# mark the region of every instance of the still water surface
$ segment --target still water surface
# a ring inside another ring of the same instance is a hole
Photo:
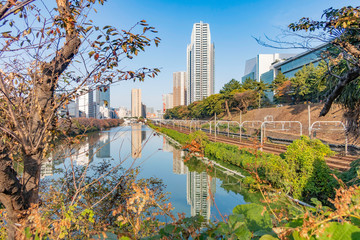
[[[225,172],[216,168],[210,176],[205,172],[195,168],[196,171],[190,171],[184,163],[183,159],[186,153],[167,140],[164,136],[155,134],[153,130],[145,125],[136,124],[131,126],[123,126],[100,132],[87,135],[84,141],[78,145],[76,149],[73,149],[73,160],[77,165],[82,166],[89,164],[96,164],[106,159],[110,160],[113,165],[117,165],[120,161],[124,161],[123,167],[129,167],[133,162],[135,166],[140,166],[139,178],[148,178],[153,177],[162,179],[170,196],[170,201],[175,209],[175,213],[179,212],[184,213],[188,216],[193,216],[197,214],[201,214],[207,219],[215,220],[220,218],[219,211],[223,215],[227,215],[231,214],[232,210],[236,205],[259,201],[258,194],[249,193],[246,189],[242,188],[238,177],[229,175]],[[70,168],[70,160],[58,161],[51,161],[51,158],[49,162],[43,165],[42,174],[42,178],[49,179],[56,179],[61,177],[61,173],[57,173],[56,169],[63,168]]]

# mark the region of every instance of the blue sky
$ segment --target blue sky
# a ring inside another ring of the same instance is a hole
[[[142,88],[142,102],[148,106],[160,110],[162,103],[162,94],[172,92],[172,73],[178,71],[186,71],[186,48],[190,41],[192,27],[195,22],[203,21],[210,24],[211,37],[215,45],[215,92],[219,91],[223,85],[233,78],[240,80],[243,74],[245,61],[261,53],[270,53],[281,52],[298,53],[300,50],[279,50],[265,47],[258,45],[252,36],[257,37],[267,35],[271,37],[277,36],[282,28],[286,28],[289,23],[294,22],[304,16],[319,19],[324,9],[331,7],[337,8],[348,5],[358,5],[360,1],[310,0],[293,1],[277,0],[255,0],[249,1],[239,0],[135,0],[130,1],[110,0],[103,6],[97,7],[98,13],[94,18],[99,25],[112,25],[120,29],[127,29],[138,21],[144,19],[160,33],[156,35],[162,39],[159,47],[151,47],[131,61],[123,62],[122,66],[129,68],[135,68],[144,66],[161,68],[161,73],[155,79],[149,78],[142,82],[125,81],[114,85],[111,89],[111,107],[125,106],[130,108],[131,102],[131,88]]]

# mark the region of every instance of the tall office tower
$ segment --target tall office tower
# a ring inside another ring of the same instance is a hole
[[[81,117],[93,118],[94,116],[93,97],[93,92],[89,87],[85,86],[78,91],[79,95],[77,98],[78,110],[80,111],[81,115]]]
[[[100,106],[110,107],[110,86],[108,85],[98,85],[96,88],[96,104]]]
[[[182,105],[186,105],[186,72],[174,72],[173,75],[173,107],[179,106]]]
[[[142,112],[141,97],[141,89],[132,89],[131,100],[131,109],[132,111],[131,116],[134,117],[141,117]]]
[[[214,94],[214,86],[215,82],[214,75],[215,66],[214,65],[214,45],[211,41],[210,30],[209,24],[201,22],[199,23],[194,23],[191,38],[191,43],[187,47],[187,105],[188,105],[195,101],[199,101],[213,94]]]

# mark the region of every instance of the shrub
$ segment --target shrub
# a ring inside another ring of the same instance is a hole
[[[209,142],[208,137],[203,131],[195,131],[197,132],[190,133],[189,136],[189,141],[188,139],[187,144],[191,144],[193,140],[194,141],[199,144],[201,152],[202,151],[203,151],[205,147]]]
[[[285,178],[290,184],[293,197],[308,201],[313,197],[316,197],[323,202],[326,202],[329,197],[333,196],[336,183],[335,179],[331,176],[331,172],[325,161],[325,157],[333,154],[330,148],[319,140],[310,140],[307,136],[302,136],[300,140],[295,140],[288,148],[284,155],[287,163],[287,171],[285,171]]]

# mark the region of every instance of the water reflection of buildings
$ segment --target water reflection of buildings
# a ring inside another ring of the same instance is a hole
[[[97,144],[97,148],[96,157],[99,158],[111,158],[110,151],[110,132],[102,132],[101,134],[100,132],[100,137],[98,142]]]
[[[176,174],[181,174],[179,175],[185,174],[189,171],[188,170],[187,166],[185,166],[183,159],[185,156],[185,152],[181,150],[174,148],[173,151],[173,172]]]
[[[174,148],[164,137],[163,146],[163,151],[168,152],[173,152],[173,172],[176,174],[187,174],[187,202],[191,207],[191,216],[195,216],[199,214],[209,221],[211,213],[212,198],[210,194],[214,196],[216,189],[216,182],[215,178],[208,176],[206,172],[199,173],[197,172],[189,172],[187,167],[184,163],[185,152],[181,150]]]
[[[74,159],[77,165],[82,166],[84,166],[88,164],[92,161],[93,153],[93,149],[90,145],[89,142],[85,142],[87,143],[81,145],[76,151],[74,155]]]
[[[49,158],[45,160],[46,161],[41,164],[41,169],[40,178],[42,179],[48,176],[52,176],[53,174],[53,158],[51,155]]]
[[[164,135],[163,140],[163,151],[166,152],[173,152],[174,148],[165,137]]]
[[[134,124],[130,127],[132,128],[131,135],[131,139],[132,153],[131,151],[132,157],[133,159],[137,158],[141,158],[142,145],[142,141],[146,138],[146,134],[145,130],[143,135],[143,133],[141,124]],[[145,137],[144,135],[145,133]]]
[[[216,189],[216,181],[204,172],[200,173],[196,172],[187,172],[187,201],[191,208],[191,216],[200,215],[204,217],[205,219],[209,220],[211,215],[211,211],[212,199],[210,193],[214,196]]]

